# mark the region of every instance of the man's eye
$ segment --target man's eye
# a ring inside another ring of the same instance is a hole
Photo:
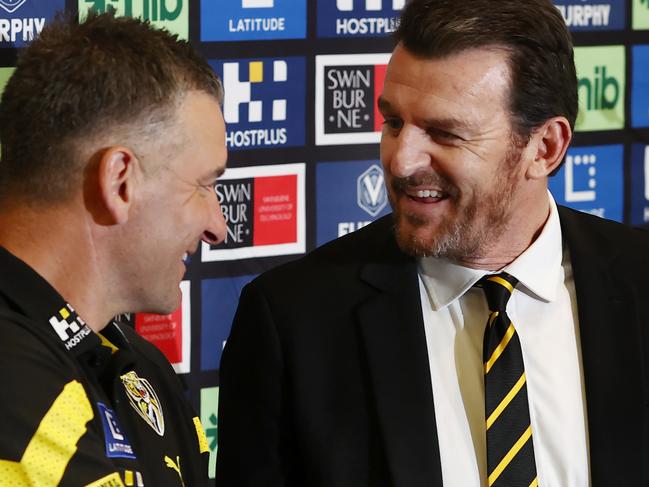
[[[399,119],[393,118],[385,118],[383,122],[384,125],[393,130],[398,130],[403,127],[403,122]]]
[[[434,139],[439,141],[446,142],[461,140],[459,136],[443,130],[435,129],[430,129],[426,132],[428,132],[429,136]]]

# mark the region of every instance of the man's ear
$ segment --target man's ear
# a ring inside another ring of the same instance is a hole
[[[545,178],[551,174],[562,162],[571,140],[572,136],[572,132],[568,120],[564,117],[553,117],[545,122],[541,127],[535,130],[532,136],[531,145],[534,151],[532,163],[527,167],[526,176],[530,179],[540,179]]]
[[[130,208],[133,200],[136,183],[136,177],[139,161],[131,149],[121,146],[106,148],[101,155],[98,164],[98,181],[101,198],[107,216],[112,224],[122,224],[128,220]]]

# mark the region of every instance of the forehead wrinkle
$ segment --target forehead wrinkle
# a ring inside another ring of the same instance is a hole
[[[482,105],[489,99],[506,112],[506,100],[510,91],[511,77],[509,64],[510,56],[508,50],[494,44],[494,46],[470,49],[438,58],[419,58],[400,46],[396,48],[390,61],[385,83],[387,88],[394,82],[392,95],[407,98],[414,98],[416,104],[423,98],[433,96],[454,105],[455,109],[465,109],[473,104]]]

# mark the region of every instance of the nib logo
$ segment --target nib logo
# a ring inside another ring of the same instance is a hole
[[[83,3],[88,4],[93,4],[88,8],[98,12],[103,13],[110,9],[116,9],[123,8],[123,15],[130,17],[140,14],[144,20],[158,21],[174,21],[179,17],[183,9],[183,0],[142,0],[134,4],[133,0],[125,0],[121,1],[115,0],[84,0]]]
[[[626,72],[626,62],[625,47],[621,45],[613,46],[587,46],[575,48],[575,62],[577,70],[579,101],[579,111],[575,127],[577,131],[588,131],[621,129],[625,126]]]
[[[365,10],[370,11],[381,11],[383,8],[383,0],[364,0]],[[336,0],[336,6],[339,11],[354,11],[354,0]],[[405,4],[405,0],[391,0],[392,8],[394,10],[401,10]]]
[[[239,71],[240,63],[225,63],[223,68],[224,74],[224,88],[229,95],[224,102],[224,115],[226,123],[239,123],[239,113],[240,105],[247,104],[248,108],[248,122],[261,122],[264,104],[263,100],[252,100],[251,89],[252,84],[260,84],[264,82],[264,63],[260,61],[248,62],[248,81],[240,81]],[[286,61],[277,60],[273,62],[273,73],[272,82],[277,83],[287,82],[287,66]],[[272,121],[286,121],[286,99],[274,99],[272,103]]]
[[[14,12],[23,5],[26,1],[27,0],[0,0],[0,7],[4,10],[9,13],[13,13]]]
[[[581,78],[578,85],[580,90],[583,89],[583,94],[585,94],[584,100],[587,110],[614,109],[619,100],[620,94],[620,86],[618,81],[613,77],[607,75],[607,66],[595,66],[594,70],[594,74],[592,78]]]
[[[84,21],[89,11],[94,11],[100,14],[110,11],[114,11],[116,15],[139,18],[150,21],[155,27],[164,28],[184,39],[188,39],[189,9],[189,0],[78,0],[78,5],[80,21]]]

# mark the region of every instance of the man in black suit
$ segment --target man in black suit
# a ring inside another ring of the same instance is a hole
[[[304,258],[264,274],[245,288],[221,364],[220,429],[217,482],[218,486],[410,487],[648,485],[649,453],[647,358],[649,316],[640,301],[649,267],[646,233],[557,206],[547,190],[547,178],[559,169],[571,139],[577,112],[577,85],[571,41],[563,19],[549,0],[412,0],[404,10],[379,105],[385,120],[380,151],[393,214],[359,231],[320,248]]]

